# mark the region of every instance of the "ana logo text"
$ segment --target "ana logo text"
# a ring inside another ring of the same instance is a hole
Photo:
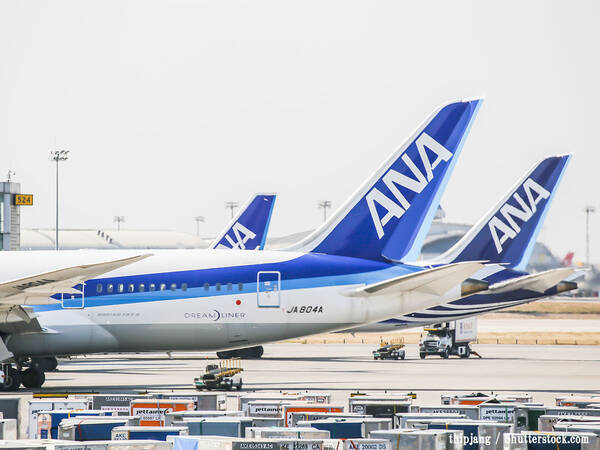
[[[524,223],[528,221],[537,210],[537,204],[550,196],[550,192],[528,177],[523,186],[526,202],[517,191],[511,196],[515,200],[519,207],[506,203],[501,207],[499,212],[487,223],[498,254],[503,251],[503,244],[510,239],[514,239],[521,230],[520,226],[516,223],[515,218],[519,219]]]
[[[447,162],[453,156],[451,152],[426,133],[422,133],[415,142],[425,173],[422,173],[407,153],[402,154],[401,159],[412,174],[414,178],[405,175],[391,168],[381,179],[396,200],[390,198],[375,187],[367,194],[366,199],[373,222],[380,240],[384,235],[384,227],[392,217],[400,218],[411,205],[399,189],[401,187],[419,194],[433,178],[433,171],[441,161]],[[387,211],[383,217],[379,216],[375,202]],[[432,163],[429,159],[426,148],[438,156]]]
[[[224,235],[225,240],[231,245],[229,247],[223,243],[222,244],[223,240],[218,244],[217,248],[223,248],[238,249],[242,250],[246,249],[246,243],[256,237],[256,234],[250,230],[240,223],[236,222],[232,227],[234,238],[233,238],[228,234]]]

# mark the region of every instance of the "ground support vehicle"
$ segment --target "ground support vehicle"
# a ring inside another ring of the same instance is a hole
[[[230,390],[234,388],[241,391],[243,382],[240,374],[243,370],[241,366],[241,360],[237,359],[221,360],[218,364],[208,364],[205,369],[205,373],[200,377],[194,378],[194,384],[197,390],[208,389],[206,390],[219,389]]]
[[[480,357],[482,357],[471,349],[470,342],[477,338],[477,331],[476,318],[471,318],[439,324],[424,329],[428,334],[419,342],[419,355],[422,360],[430,355],[437,355],[446,359],[451,355],[455,355],[461,358],[469,358],[472,353]]]
[[[405,360],[404,338],[397,338],[391,340],[387,342],[382,341],[379,349],[373,351],[373,356],[374,360],[393,359],[397,360],[400,359]]]

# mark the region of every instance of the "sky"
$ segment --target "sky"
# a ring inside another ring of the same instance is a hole
[[[323,220],[317,201],[328,199],[338,207],[436,107],[452,99],[486,96],[441,203],[450,221],[475,223],[528,168],[548,154],[575,153],[539,237],[560,256],[573,249],[576,261],[585,259],[585,204],[600,207],[600,156],[594,138],[599,119],[600,61],[598,57],[600,1],[429,1],[425,2],[280,0],[226,1],[177,0],[37,1],[4,0],[0,6],[0,179],[11,169],[24,192],[35,194],[35,206],[22,208],[22,227],[54,227],[55,173],[48,154],[55,149],[70,150],[70,159],[60,166],[61,228],[112,228],[115,215],[125,216],[124,228],[195,231],[194,215],[206,216],[200,234],[213,237],[230,217],[224,201],[244,201],[254,192],[278,192],[270,235],[279,236],[314,228]],[[600,263],[600,211],[591,217],[591,260]]]

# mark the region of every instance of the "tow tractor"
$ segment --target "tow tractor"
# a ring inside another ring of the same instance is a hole
[[[392,339],[388,342],[381,341],[379,349],[373,351],[373,356],[374,360],[381,359],[393,359],[397,360],[400,359],[405,360],[404,339],[405,338],[401,337],[399,338]]]
[[[443,358],[447,358],[451,355],[455,355],[461,358],[469,358],[472,353],[481,358],[479,354],[472,350],[469,343],[477,338],[477,325],[476,318],[469,318],[435,325],[424,329],[427,334],[419,343],[419,355],[422,360],[429,355],[438,355]]]
[[[207,364],[203,375],[194,379],[194,384],[197,390],[201,390],[205,389],[209,390],[213,389],[230,390],[235,387],[238,391],[242,389],[242,379],[240,374],[243,370],[241,366],[241,359],[229,359],[220,361],[218,364]]]

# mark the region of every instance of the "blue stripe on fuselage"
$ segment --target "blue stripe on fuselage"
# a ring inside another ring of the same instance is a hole
[[[358,284],[368,284],[422,270],[413,266],[389,264],[383,262],[346,257],[320,254],[306,254],[294,259],[280,262],[173,272],[167,272],[117,277],[108,277],[93,279],[86,282],[85,295],[85,307],[92,307],[146,302],[176,300],[186,298],[197,298],[250,293],[257,292],[257,273],[261,271],[278,271],[282,274],[280,290],[287,290]],[[136,290],[141,283],[147,289],[152,282],[158,288],[163,282],[167,289],[163,291],[127,292],[129,284],[133,284]],[[97,293],[97,285],[101,283],[105,291],[108,284],[112,284],[116,292],[118,284],[123,284],[125,293]],[[62,309],[61,304],[39,305],[33,307],[36,312]],[[188,284],[186,292],[180,289],[182,283]],[[169,286],[174,283],[178,287],[172,292]],[[216,283],[221,283],[221,291],[216,291]],[[238,290],[238,283],[243,283],[243,291]],[[207,291],[204,287],[205,283],[210,286]],[[229,291],[227,283],[233,283]],[[60,294],[52,298],[60,299]]]

